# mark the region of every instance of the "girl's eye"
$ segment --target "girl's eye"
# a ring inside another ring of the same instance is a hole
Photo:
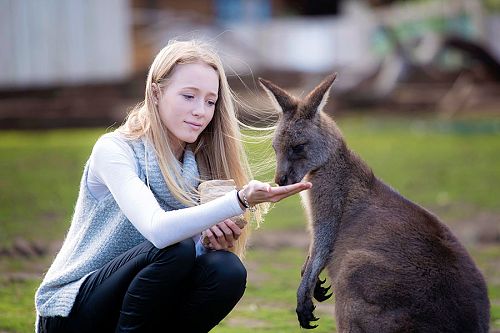
[[[183,96],[186,100],[190,100],[194,98],[194,96],[193,95],[189,95],[183,94]]]
[[[215,106],[216,102],[214,101],[208,101],[209,106]]]

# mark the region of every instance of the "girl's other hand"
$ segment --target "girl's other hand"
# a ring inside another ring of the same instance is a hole
[[[213,250],[228,250],[234,246],[234,242],[238,239],[241,234],[241,230],[231,219],[227,219],[219,223],[204,231],[204,235],[208,238],[210,242],[208,247]]]

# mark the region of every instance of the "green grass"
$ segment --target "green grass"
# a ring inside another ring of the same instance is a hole
[[[500,180],[500,157],[500,119],[449,122],[430,120],[356,118],[346,122],[340,121],[340,125],[351,148],[364,158],[374,170],[377,175],[409,198],[425,205],[444,206],[451,203],[466,204],[480,209],[499,210],[498,199]]]
[[[67,227],[78,192],[78,186],[85,162],[91,151],[93,143],[104,132],[103,128],[93,130],[62,130],[42,132],[21,132],[9,131],[0,133],[0,188],[4,189],[0,193],[0,247],[9,246],[14,239],[19,236],[30,240],[42,238],[51,240],[60,238]]]
[[[34,311],[33,295],[40,282],[39,280],[35,279],[20,281],[7,281],[0,279],[0,331],[15,332],[32,332],[34,329]]]
[[[463,120],[450,122],[428,119],[418,119],[364,116],[339,118],[339,124],[350,147],[364,158],[379,177],[409,198],[439,213],[445,222],[473,217],[480,213],[500,214],[498,202],[500,191],[500,118]],[[46,242],[61,240],[69,225],[84,164],[96,140],[106,129],[31,131],[0,131],[0,249],[9,247],[17,237]],[[303,250],[295,248],[273,250],[256,248],[249,251],[247,260],[251,270],[245,296],[233,312],[214,332],[299,332],[295,314],[295,293],[299,280],[299,274],[305,255]],[[32,330],[34,317],[32,295],[42,276],[35,276],[19,280],[0,279],[0,332],[26,332]],[[500,245],[469,248],[487,278],[492,305],[492,326],[500,329]],[[297,195],[277,204],[267,217],[263,226],[255,235],[273,230],[305,229],[304,215]],[[46,269],[50,258],[42,258],[37,264],[18,258],[0,258],[0,277],[9,272],[41,271],[40,266]],[[335,326],[329,308],[319,307],[316,314],[321,318],[317,332],[331,332]],[[269,159],[273,156],[268,143],[248,147],[253,161],[267,151]],[[258,173],[258,179],[272,180],[272,166]]]

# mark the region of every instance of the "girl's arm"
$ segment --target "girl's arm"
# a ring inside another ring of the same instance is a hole
[[[244,213],[236,196],[236,190],[207,203],[197,206],[171,211],[165,211],[161,208],[153,194],[138,176],[135,159],[132,149],[120,138],[113,134],[101,137],[95,144],[90,160],[88,183],[97,188],[96,184],[101,184],[107,188],[124,214],[143,236],[158,248],[163,248],[200,233],[210,227],[228,218]]]

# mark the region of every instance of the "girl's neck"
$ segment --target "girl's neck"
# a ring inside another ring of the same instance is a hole
[[[185,146],[185,142],[183,145],[177,144],[176,144],[172,146],[172,150],[176,159],[182,162],[182,158],[184,153]]]
[[[186,145],[186,143],[181,141],[176,138],[170,138],[170,146],[174,155],[176,159],[182,162],[182,159]]]

